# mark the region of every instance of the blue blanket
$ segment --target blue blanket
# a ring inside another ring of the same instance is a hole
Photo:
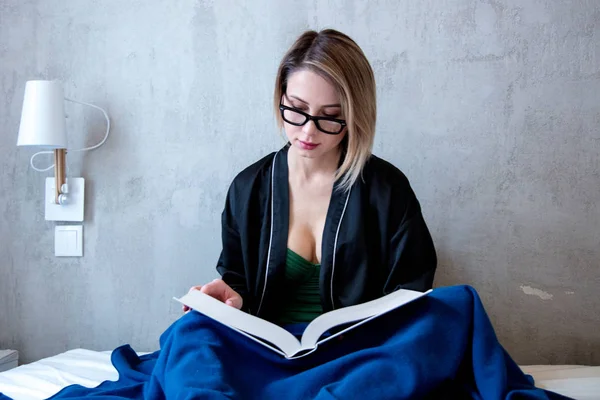
[[[297,360],[289,360],[196,312],[186,313],[160,336],[160,351],[140,357],[127,345],[114,349],[112,363],[120,373],[117,382],[106,381],[93,390],[76,385],[65,388],[51,399],[72,399],[92,397],[98,399],[397,399],[565,399],[565,397],[535,388],[530,377],[523,374],[498,341],[476,291],[468,285],[437,289],[427,296],[353,330],[340,339],[327,342],[313,354]]]

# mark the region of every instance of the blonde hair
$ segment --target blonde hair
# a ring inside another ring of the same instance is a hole
[[[373,71],[361,48],[347,35],[332,29],[319,31],[306,31],[301,35],[283,57],[278,70],[274,93],[274,104],[278,126],[282,130],[284,125],[279,108],[281,100],[287,89],[287,80],[292,73],[303,69],[307,69],[319,74],[334,85],[340,97],[342,112],[347,124],[347,134],[341,144],[343,161],[336,174],[336,180],[341,178],[340,187],[347,190],[356,182],[371,154],[375,134],[376,116],[376,87]]]

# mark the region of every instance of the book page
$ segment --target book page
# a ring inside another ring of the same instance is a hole
[[[301,344],[301,350],[313,349],[319,343],[325,342],[333,337],[329,337],[320,342],[317,342],[321,336],[330,329],[343,324],[364,320],[368,320],[388,312],[428,294],[431,290],[424,292],[400,289],[386,296],[368,302],[331,311],[318,317],[308,325],[303,334]],[[359,323],[345,329],[333,336],[339,335],[363,323]]]
[[[283,357],[290,358],[287,354],[283,352],[278,348],[274,346],[269,343],[247,333],[239,329],[234,327],[228,326],[230,328],[234,330],[253,341],[254,341],[266,347],[267,347],[278,354],[282,355]]]
[[[292,355],[298,351],[300,347],[300,342],[289,332],[277,325],[239,310],[197,290],[193,290],[180,298],[173,298],[181,303],[223,324],[238,330],[263,339],[277,346],[282,351],[288,355]],[[272,349],[272,347],[259,341],[258,342]]]

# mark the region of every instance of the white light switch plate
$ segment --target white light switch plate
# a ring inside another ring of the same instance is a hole
[[[68,203],[64,205],[55,204],[55,179],[52,177],[47,177],[45,184],[45,219],[48,221],[57,221],[82,222],[84,218],[84,202],[85,182],[84,178],[67,178],[68,191],[67,195]]]
[[[67,256],[79,257],[83,257],[83,225],[61,225],[55,227],[55,256],[60,257],[58,256],[69,257]]]

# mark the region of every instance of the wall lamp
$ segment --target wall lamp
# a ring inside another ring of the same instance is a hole
[[[84,178],[79,177],[75,178],[67,177],[66,158],[69,153],[93,150],[103,145],[109,136],[110,128],[110,120],[105,110],[95,105],[65,98],[62,84],[58,81],[40,80],[33,80],[26,83],[18,137],[17,146],[28,146],[43,150],[36,153],[30,158],[30,166],[39,173],[54,169],[54,178],[47,177],[46,184],[45,219],[53,221],[84,221],[84,201],[85,183]],[[65,110],[65,101],[91,107],[102,112],[106,120],[106,133],[102,141],[93,146],[74,150],[68,147]],[[54,154],[54,164],[46,168],[40,169],[34,165],[35,157],[42,154]],[[57,241],[59,227],[57,226]]]

